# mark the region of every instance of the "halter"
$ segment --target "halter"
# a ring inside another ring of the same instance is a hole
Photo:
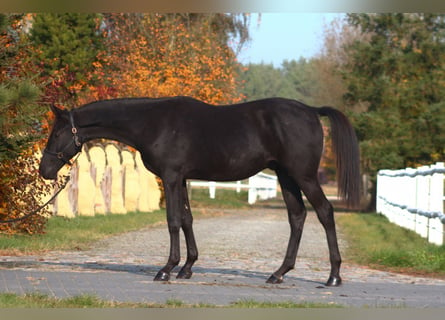
[[[77,129],[75,126],[72,112],[70,110],[69,114],[69,118],[71,126],[71,132],[73,135],[73,139],[71,143],[67,145],[61,150],[63,151],[57,152],[51,151],[46,148],[44,149],[44,153],[56,157],[65,164],[73,165],[70,161],[70,158],[65,154],[66,150],[72,145],[70,144],[73,143],[77,152],[76,153],[80,152],[81,151],[82,143],[81,143],[78,135],[77,134]]]

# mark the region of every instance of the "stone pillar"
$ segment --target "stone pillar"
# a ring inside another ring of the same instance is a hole
[[[78,214],[86,216],[94,216],[95,212],[95,200],[96,186],[94,181],[91,175],[91,164],[89,160],[86,152],[84,150],[77,159],[78,173],[78,193],[77,197],[78,207]]]
[[[95,185],[95,189],[94,210],[95,214],[104,214],[108,211],[105,204],[104,195],[101,186],[103,182],[106,163],[106,159],[105,152],[101,146],[95,146],[89,149],[89,153],[91,162],[91,175]]]
[[[138,151],[135,158],[136,162],[136,167],[139,174],[140,195],[138,201],[138,210],[142,212],[148,212],[159,209],[160,191],[156,179],[155,175],[148,171],[143,164],[141,157]]]
[[[123,193],[123,181],[121,156],[120,156],[118,148],[113,144],[108,144],[105,149],[107,156],[108,167],[110,168],[111,172],[111,195],[110,212],[112,213],[123,214],[127,212],[124,206]]]
[[[75,193],[77,189],[77,168],[75,165],[72,167],[65,166],[59,170],[59,174],[64,176],[68,174],[72,174],[70,180],[65,188],[59,194],[56,198],[54,205],[54,211],[58,216],[62,216],[70,218],[75,217],[77,213],[76,208],[77,210],[77,205],[71,202],[75,198],[73,193]]]
[[[133,153],[128,150],[123,150],[121,153],[122,157],[122,161],[124,180],[124,205],[127,211],[130,212],[137,211],[138,207],[138,201],[140,193],[139,175],[136,169]]]

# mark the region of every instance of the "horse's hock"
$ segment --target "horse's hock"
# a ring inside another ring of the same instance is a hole
[[[71,179],[65,189],[58,195],[52,209],[54,215],[72,217],[79,215],[91,215],[111,213],[123,214],[134,211],[148,212],[159,209],[160,191],[155,176],[144,167],[138,151],[134,152],[124,147],[109,143],[104,146],[96,145],[88,149],[84,148],[77,160],[71,168],[64,167],[60,174],[71,174]]]

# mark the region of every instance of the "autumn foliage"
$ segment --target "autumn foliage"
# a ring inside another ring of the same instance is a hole
[[[234,103],[242,100],[236,76],[238,66],[234,51],[228,44],[229,38],[243,28],[233,15],[215,14],[29,14],[13,16],[14,26],[12,34],[5,31],[1,34],[0,43],[9,45],[0,48],[1,62],[8,69],[2,69],[0,80],[18,79],[19,84],[32,77],[32,87],[41,95],[31,103],[5,104],[11,111],[0,114],[2,123],[10,124],[18,118],[12,115],[36,115],[32,119],[33,130],[29,130],[30,125],[22,121],[15,121],[24,126],[32,138],[48,134],[51,113],[42,116],[48,104],[71,108],[96,100],[123,97],[157,97],[182,95],[194,97],[212,104]],[[22,151],[0,161],[0,220],[14,218],[28,213],[40,205],[51,187],[42,183],[37,171],[38,161],[33,155],[38,145],[42,146],[44,141],[34,139],[34,146],[20,147]],[[23,232],[32,234],[44,232],[48,210],[44,210],[22,223],[0,225],[0,232],[8,233]],[[12,133],[2,133],[2,137],[21,137],[23,129]],[[8,24],[6,15],[0,15],[3,24]],[[22,105],[32,109],[25,112],[20,112]]]
[[[41,137],[41,127],[37,125],[39,117],[42,113],[43,108],[39,108],[37,101],[41,91],[34,76],[40,70],[30,58],[30,48],[28,42],[23,37],[19,36],[28,15],[0,15],[0,220],[13,219],[28,213],[38,206],[39,201],[49,192],[48,186],[42,184],[36,168],[37,160],[34,155],[36,150],[33,146]],[[0,232],[5,233],[23,232],[28,233],[41,233],[44,228],[48,211],[43,210],[38,214],[23,222],[0,224]]]
[[[44,196],[50,193],[52,189],[51,185],[43,182],[37,171],[38,165],[38,160],[30,149],[30,152],[22,154],[18,159],[6,161],[0,164],[0,180],[3,184],[0,190],[0,198],[2,201],[0,204],[0,220],[6,220],[19,218],[30,213],[37,208],[43,203]],[[44,208],[37,213],[32,215],[25,220],[12,223],[0,224],[0,232],[4,233],[13,234],[18,232],[31,234],[44,232],[47,219],[50,214],[49,208]]]
[[[212,20],[208,17],[202,18],[198,21],[190,21],[179,15],[172,15],[148,14],[136,20],[128,19],[123,15],[116,14],[108,17],[109,29],[104,31],[107,41],[107,50],[103,51],[95,65],[95,70],[89,76],[89,83],[79,87],[79,104],[100,99],[118,97],[158,97],[182,95],[194,97],[209,103],[218,104],[234,103],[242,99],[237,89],[238,85],[235,74],[237,67],[233,51],[226,43],[221,41],[219,33],[215,31],[211,24]]]

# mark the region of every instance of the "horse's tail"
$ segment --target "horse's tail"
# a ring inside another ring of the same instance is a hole
[[[361,183],[360,172],[360,161],[358,141],[354,129],[346,116],[342,112],[330,107],[322,107],[316,109],[321,116],[326,116],[329,118],[331,126],[331,134],[333,150],[336,155],[338,193],[341,198],[344,199],[348,207],[353,208],[359,207],[360,199],[360,187]]]

